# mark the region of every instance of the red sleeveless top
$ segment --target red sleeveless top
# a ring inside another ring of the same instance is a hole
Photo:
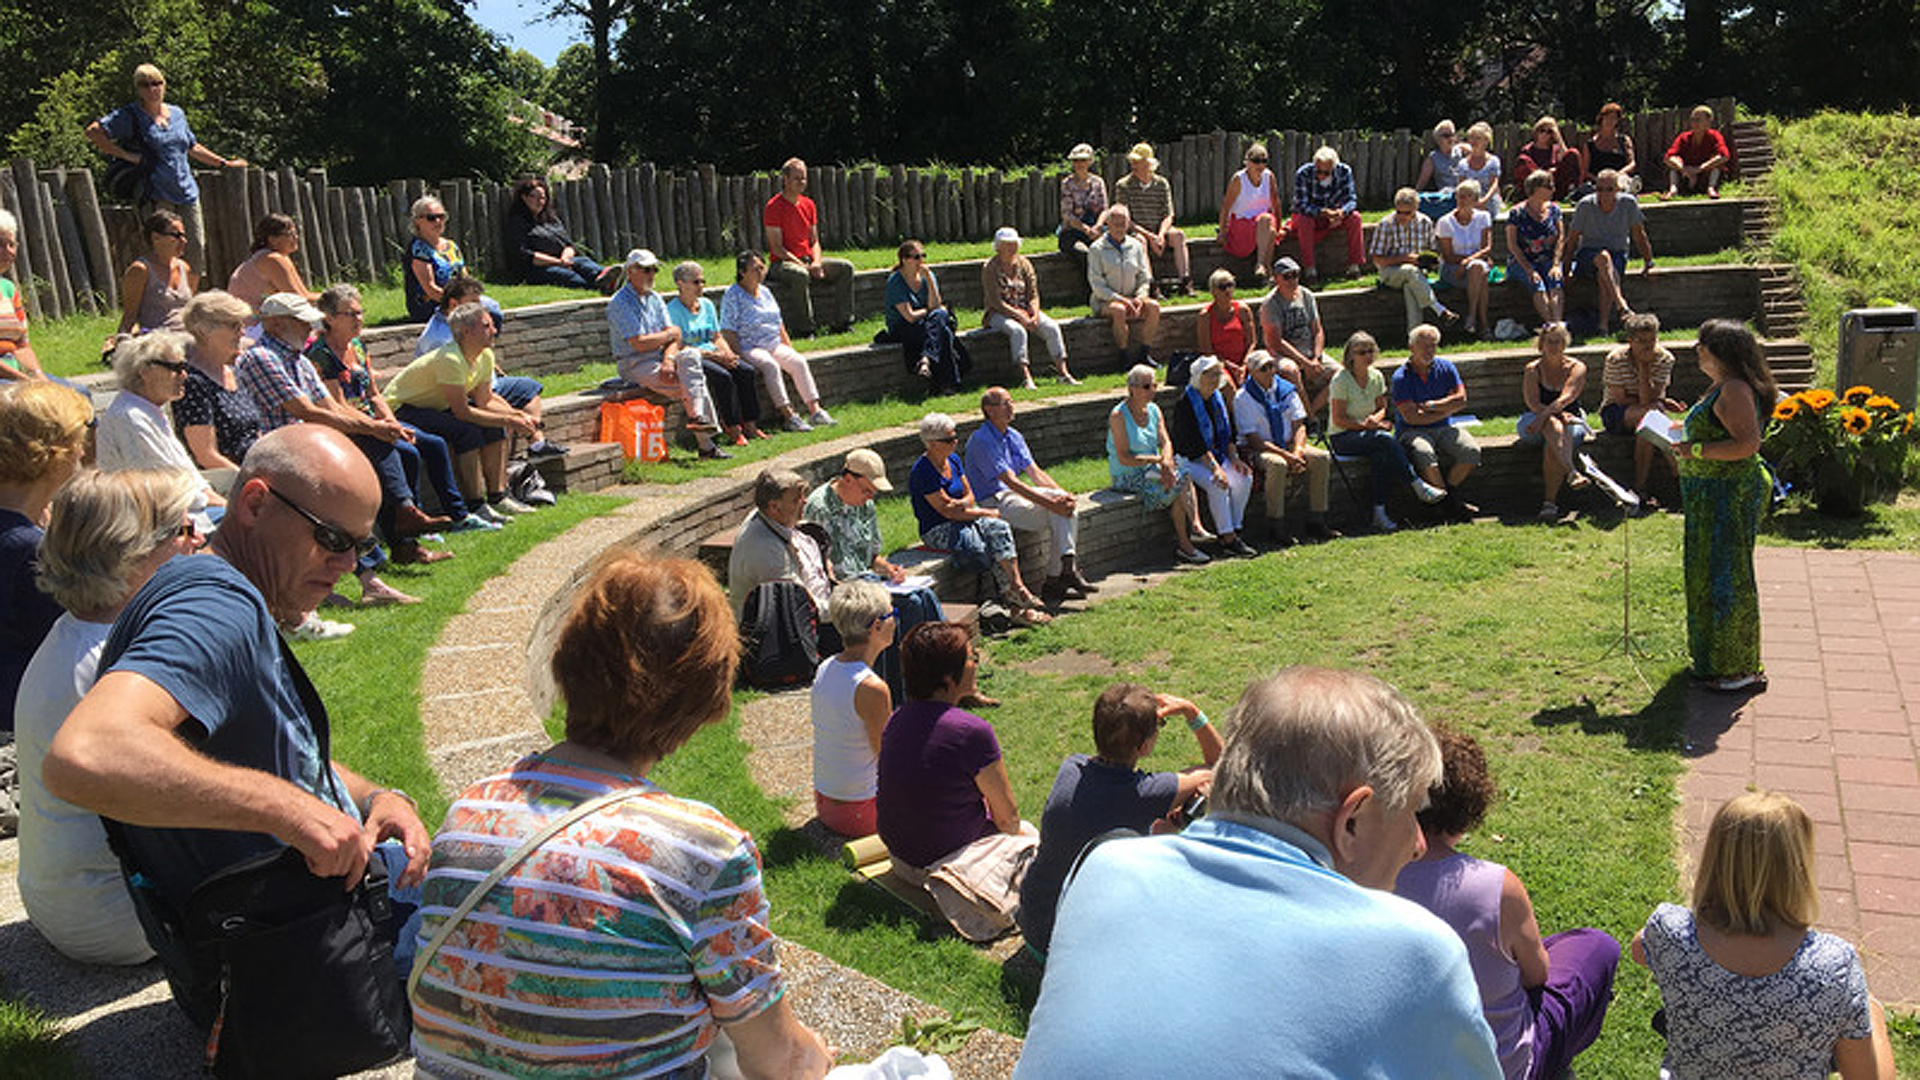
[[[1208,319],[1213,353],[1225,363],[1233,374],[1236,385],[1241,382],[1248,348],[1248,326],[1242,316],[1242,305],[1236,301],[1228,305],[1228,317],[1224,320],[1217,315],[1218,304],[1209,304],[1206,313]]]

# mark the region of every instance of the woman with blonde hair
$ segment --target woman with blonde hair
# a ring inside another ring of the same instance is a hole
[[[134,200],[137,209],[155,208],[179,215],[187,257],[197,262],[204,256],[204,224],[199,202],[200,191],[192,169],[194,163],[220,169],[246,169],[246,159],[222,157],[197,140],[182,109],[165,101],[167,79],[161,69],[151,63],[140,63],[131,73],[136,99],[89,123],[83,134],[98,151],[138,169]]]
[[[254,319],[251,306],[226,291],[216,289],[197,294],[183,310],[183,324],[193,341],[185,350],[189,368],[181,397],[172,403],[172,418],[196,465],[203,470],[237,470],[248,449],[260,435],[263,419],[253,397],[239,385],[233,368],[246,326]]]
[[[1583,165],[1581,155],[1567,146],[1556,118],[1542,115],[1534,124],[1530,141],[1519,150],[1513,163],[1513,182],[1522,183],[1535,171],[1546,171],[1553,180],[1553,198],[1557,201],[1566,199],[1580,182]]]
[[[95,682],[100,654],[118,613],[159,567],[174,556],[192,552],[205,543],[186,514],[195,490],[185,474],[167,470],[138,470],[109,474],[89,470],[78,475],[56,495],[39,552],[38,587],[64,609],[24,671],[15,708],[22,793],[18,885],[30,921],[62,954],[83,964],[139,964],[153,956],[96,813],[49,794],[39,778],[46,751],[68,714]]]
[[[421,322],[429,321],[438,309],[448,280],[465,271],[464,256],[458,244],[446,235],[447,210],[441,200],[431,194],[415,199],[410,209],[411,226],[414,236],[408,247],[407,262],[403,278],[404,294],[409,318]]]
[[[1523,398],[1526,409],[1518,421],[1517,432],[1521,444],[1542,448],[1543,502],[1539,515],[1543,521],[1556,522],[1562,513],[1555,500],[1564,484],[1578,490],[1590,482],[1576,470],[1573,454],[1591,435],[1581,403],[1587,372],[1584,362],[1567,354],[1571,336],[1563,324],[1553,323],[1541,328],[1537,340],[1539,355],[1523,371]]]
[[[1330,450],[1342,457],[1364,457],[1369,460],[1373,507],[1371,523],[1376,532],[1391,533],[1399,527],[1387,513],[1387,501],[1396,483],[1408,484],[1423,503],[1439,502],[1446,492],[1418,476],[1398,439],[1394,437],[1390,415],[1391,403],[1384,375],[1374,367],[1380,353],[1377,341],[1363,330],[1351,335],[1344,348],[1341,368],[1332,381],[1329,400]]]
[[[1819,914],[1819,890],[1815,879],[1813,822],[1791,797],[1758,790],[1734,797],[1715,813],[1699,862],[1691,910],[1671,903],[1660,904],[1631,942],[1631,958],[1651,971],[1663,998],[1668,1044],[1663,1074],[1755,1078],[1824,1078],[1835,1068],[1844,1080],[1893,1080],[1895,1069],[1883,1009],[1869,994],[1864,972],[1854,948],[1840,937],[1810,929]]]

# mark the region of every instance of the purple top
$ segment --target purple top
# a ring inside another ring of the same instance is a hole
[[[915,867],[927,867],[946,855],[997,831],[975,781],[976,774],[1002,757],[993,728],[986,720],[938,700],[909,701],[896,710],[884,728],[878,761],[877,828],[891,855]]]
[[[1413,861],[1401,870],[1394,889],[1395,894],[1420,904],[1451,926],[1465,944],[1486,1019],[1494,1034],[1502,1069],[1508,1080],[1525,1080],[1533,1058],[1534,1015],[1516,962],[1501,943],[1500,902],[1506,867],[1458,853],[1444,859]]]

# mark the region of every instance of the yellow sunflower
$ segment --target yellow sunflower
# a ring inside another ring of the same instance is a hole
[[[1902,435],[1907,434],[1911,432],[1915,424],[1915,413],[1910,411],[1903,416],[1903,422]]]
[[[1818,388],[1803,392],[1801,396],[1803,401],[1808,407],[1817,412],[1823,411],[1834,403],[1837,399],[1833,391],[1825,388]]]
[[[1865,407],[1872,410],[1898,413],[1898,402],[1888,396],[1875,394],[1866,401]]]
[[[1857,385],[1848,389],[1840,396],[1843,403],[1852,406],[1860,406],[1875,394],[1872,387],[1864,385]]]
[[[1773,419],[1784,422],[1791,421],[1799,415],[1801,408],[1800,402],[1795,397],[1789,397],[1777,403],[1772,414]]]
[[[1856,436],[1866,433],[1872,426],[1872,415],[1865,410],[1860,408],[1850,406],[1842,409],[1839,415],[1841,424],[1846,431]]]

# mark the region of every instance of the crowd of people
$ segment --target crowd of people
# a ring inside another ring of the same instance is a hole
[[[20,781],[20,891],[31,921],[61,953],[86,964],[159,963],[214,1054],[256,1034],[265,977],[208,963],[201,885],[237,863],[290,848],[313,877],[386,880],[374,967],[407,990],[414,1058],[424,1075],[699,1074],[724,1054],[747,1076],[823,1076],[835,1055],[789,1000],[754,838],[714,807],[666,792],[648,774],[730,707],[753,612],[805,603],[817,618],[810,686],[815,806],[820,823],[849,839],[874,835],[963,937],[985,941],[1017,929],[1046,967],[1019,1076],[1243,1074],[1558,1076],[1600,1033],[1622,949],[1595,928],[1544,934],[1519,876],[1470,852],[1498,789],[1472,736],[1427,722],[1395,689],[1359,672],[1293,667],[1250,681],[1221,725],[1181,695],[1123,681],[1092,700],[1090,752],[1065,757],[1035,826],[1023,819],[979,677],[976,635],[887,555],[874,500],[893,489],[879,453],[857,448],[824,481],[769,467],[733,543],[726,590],[696,563],[615,547],[594,563],[561,620],[550,661],[565,737],[461,791],[435,831],[405,792],[375,784],[332,759],[325,705],[283,639],[343,634],[319,614],[351,571],[364,604],[416,602],[377,575],[383,564],[451,558],[421,541],[439,531],[496,529],[534,508],[509,491],[513,435],[537,458],[566,452],[545,437],[538,382],[498,370],[498,322],[430,196],[413,205],[408,310],[428,323],[411,363],[380,387],[359,337],[366,309],[352,285],[310,291],[297,272],[293,221],[270,214],[225,290],[196,291],[194,192],[155,168],[156,208],[111,360],[120,391],[106,410],[40,371],[13,291],[0,300],[0,694]],[[1373,526],[1394,530],[1387,499],[1400,488],[1461,518],[1480,449],[1459,417],[1469,397],[1433,323],[1457,317],[1427,287],[1419,255],[1433,246],[1482,328],[1500,166],[1479,123],[1458,153],[1449,123],[1422,175],[1453,194],[1444,206],[1409,189],[1365,245],[1349,167],[1324,150],[1296,174],[1291,217],[1258,146],[1223,198],[1221,235],[1273,282],[1257,312],[1214,274],[1198,357],[1165,412],[1147,346],[1159,316],[1149,256],[1171,254],[1181,292],[1192,284],[1186,243],[1150,145],[1135,146],[1111,207],[1084,145],[1062,187],[1060,247],[1084,255],[1095,304],[1133,365],[1106,425],[1111,484],[1171,513],[1182,560],[1259,554],[1246,537],[1258,478],[1269,545],[1340,537],[1326,518],[1334,455],[1370,462]],[[1851,945],[1819,931],[1810,819],[1785,796],[1750,792],[1718,809],[1688,907],[1660,905],[1626,949],[1659,985],[1672,1074],[1892,1077],[1887,1027]],[[707,300],[699,262],[673,267],[674,295],[654,292],[661,261],[645,248],[604,269],[573,248],[537,180],[515,191],[525,274],[609,292],[609,345],[623,379],[679,400],[707,458],[759,437],[762,391],[791,431],[834,423],[791,336],[851,319],[851,264],[822,255],[803,161],[791,160],[765,216],[771,257],[744,251],[721,305]],[[1542,450],[1543,518],[1579,475],[1586,379],[1555,306],[1563,260],[1592,266],[1628,340],[1605,358],[1600,428],[1626,435],[1652,410],[1679,411],[1657,318],[1627,309],[1618,287],[1628,241],[1653,259],[1628,188],[1637,162],[1611,105],[1583,154],[1536,125],[1507,246],[1544,306],[1518,434]],[[1756,453],[1776,389],[1751,331],[1720,319],[1702,326],[1694,354],[1709,381],[1669,458],[1684,500],[1688,642],[1696,678],[1725,691],[1762,687],[1752,547],[1768,484]],[[964,449],[955,417],[929,412],[905,486],[922,544],[985,576],[1018,625],[1047,623],[1049,606],[1098,591],[1078,563],[1077,499],[1034,457],[1006,388],[988,387]],[[1315,238],[1329,231],[1405,293],[1411,355],[1388,382],[1365,332],[1330,357],[1313,294]],[[888,315],[910,368],[942,387],[965,374],[923,245],[907,243],[888,287]],[[1011,229],[981,272],[990,325],[1010,335],[1024,384],[1034,336],[1068,383],[1067,350]],[[157,70],[141,68],[138,101],[88,132],[113,156],[231,164],[194,143]],[[1716,187],[1725,160],[1698,120],[1668,161],[1674,186]],[[1173,718],[1194,736],[1196,763],[1177,772],[1144,767]],[[1143,1010],[1142,972],[1207,972]],[[1017,550],[1019,533],[1039,538],[1044,576],[1031,588]],[[1541,239],[1560,198],[1591,182],[1570,224]],[[1645,490],[1658,450],[1637,443],[1635,486]],[[0,272],[11,259],[18,225],[0,212]],[[1285,235],[1301,238],[1300,260],[1272,253]]]

